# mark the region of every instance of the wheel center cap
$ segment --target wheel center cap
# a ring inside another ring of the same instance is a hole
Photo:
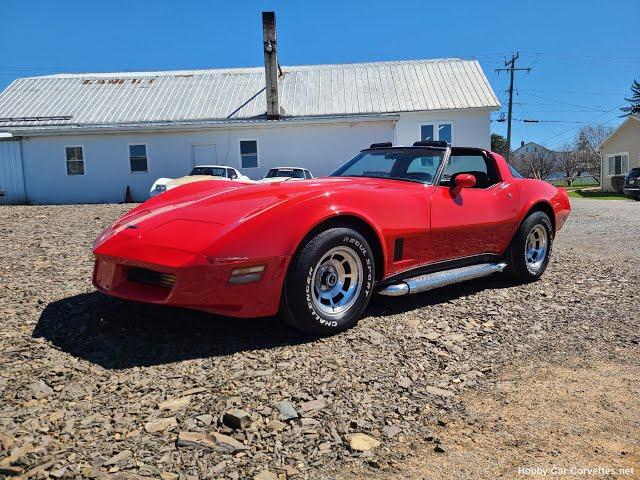
[[[337,275],[334,273],[329,273],[326,277],[326,284],[331,287],[335,286],[335,285],[337,282]]]

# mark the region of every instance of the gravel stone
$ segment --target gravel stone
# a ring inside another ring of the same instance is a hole
[[[266,470],[263,470],[253,477],[254,480],[278,480],[278,477],[274,474]]]
[[[34,398],[38,399],[42,399],[53,395],[54,390],[42,380],[38,380],[30,385],[30,389]]]
[[[280,414],[280,418],[284,421],[298,418],[298,413],[292,403],[288,401],[280,401],[275,404],[276,408]]]
[[[133,457],[133,452],[130,450],[124,450],[102,463],[103,466],[110,466],[122,463],[129,459]]]
[[[177,398],[165,401],[158,404],[158,408],[161,410],[170,410],[172,411],[179,410],[188,406],[191,401],[191,396],[186,396]]]
[[[243,429],[248,427],[251,423],[251,418],[250,414],[245,411],[238,409],[233,409],[224,413],[223,419],[223,423],[233,429]]]
[[[210,450],[215,450],[228,453],[236,453],[248,449],[248,447],[232,437],[218,433],[208,434],[197,432],[180,432],[176,444],[179,447],[198,447]]]
[[[144,427],[146,432],[151,433],[155,433],[163,431],[177,426],[177,421],[175,417],[171,417],[167,418],[164,418],[154,421],[146,423]]]
[[[396,426],[386,426],[383,428],[383,432],[388,438],[392,438],[401,432],[402,430],[400,427]]]
[[[449,397],[455,395],[455,393],[449,390],[433,386],[427,386],[425,389],[426,392],[431,394],[434,395],[444,397]]]
[[[350,436],[349,441],[349,445],[352,450],[356,451],[367,452],[372,450],[376,448],[380,445],[379,441],[372,437],[362,433],[355,433]]]

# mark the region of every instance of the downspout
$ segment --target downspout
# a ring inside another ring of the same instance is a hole
[[[27,195],[26,178],[24,164],[24,158],[22,142],[23,142],[23,137],[20,137],[19,142],[19,147],[20,161],[23,178],[23,184],[24,200],[25,204],[29,204],[30,202]]]

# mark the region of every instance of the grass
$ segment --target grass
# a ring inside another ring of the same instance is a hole
[[[567,195],[571,198],[589,198],[593,199],[614,200],[626,200],[630,199],[630,197],[620,194],[613,192],[604,192],[597,190],[570,190]]]
[[[600,185],[592,178],[590,177],[580,177],[573,180],[572,184],[569,188],[596,186]],[[564,179],[554,179],[549,181],[552,185],[557,186],[564,187],[565,183]]]

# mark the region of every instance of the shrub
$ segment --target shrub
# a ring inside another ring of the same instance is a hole
[[[617,193],[622,194],[623,192],[623,188],[625,179],[625,175],[616,175],[611,177],[611,182],[613,190]]]

